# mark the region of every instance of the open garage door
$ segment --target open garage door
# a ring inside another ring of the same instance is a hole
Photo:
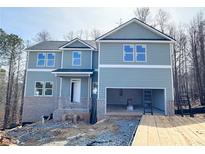
[[[106,91],[106,110],[107,114],[110,113],[127,113],[125,112],[130,113],[143,114],[144,112],[144,104],[149,98],[152,103],[153,109],[154,114],[165,114],[165,90],[163,89],[144,89],[124,88],[107,88]]]

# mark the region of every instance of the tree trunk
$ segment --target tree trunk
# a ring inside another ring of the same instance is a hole
[[[23,110],[24,99],[25,87],[26,76],[27,74],[26,75],[26,70],[25,68],[23,80],[23,84],[21,96],[21,101],[19,115],[19,124],[23,125],[22,124],[22,120]]]
[[[18,59],[17,74],[15,83],[14,98],[12,109],[12,115],[11,120],[13,124],[17,124],[17,110],[19,99],[18,100],[19,88],[19,82],[18,84],[19,80],[19,76],[20,62],[20,56]]]
[[[12,69],[13,65],[12,56],[10,58],[9,65],[9,69],[8,78],[7,85],[6,100],[5,107],[4,118],[3,129],[6,129],[8,126],[10,114],[11,97],[12,93],[12,77],[13,79],[12,74]]]

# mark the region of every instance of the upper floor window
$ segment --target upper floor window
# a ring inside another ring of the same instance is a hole
[[[132,45],[134,44],[127,44],[123,45],[123,61],[126,62],[135,62],[133,61],[140,62],[145,62],[147,61],[146,52],[146,45],[140,44]]]
[[[37,58],[37,66],[43,67],[44,65],[45,67],[46,59],[46,54],[44,53],[38,53]]]
[[[81,64],[81,52],[77,51],[73,51],[72,54],[72,66],[80,66]]]
[[[55,65],[55,53],[38,53],[37,58],[37,66],[40,67],[46,67],[44,66],[50,67],[54,67]]]
[[[133,62],[134,60],[134,45],[128,44],[127,44],[123,46],[123,61],[128,62]]]
[[[55,63],[55,54],[53,53],[48,53],[47,56],[47,66],[50,67],[54,67]]]
[[[136,44],[136,61],[139,62],[146,62],[146,45],[142,45],[138,44],[137,46]]]

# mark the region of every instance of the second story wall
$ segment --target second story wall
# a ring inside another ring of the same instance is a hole
[[[100,43],[100,64],[115,64],[132,65],[136,64],[141,65],[170,65],[170,45],[167,43]],[[146,54],[145,52],[146,60],[145,62],[137,62],[136,59],[136,51],[134,50],[135,53],[133,54],[134,58],[135,59],[131,62],[127,62],[123,60],[124,53],[123,50],[123,46],[126,45],[133,45],[134,47],[138,44],[141,45],[145,45],[146,49]]]
[[[77,50],[67,50],[63,51],[63,68],[74,69],[90,69],[92,68],[91,64],[92,66],[91,57],[92,55],[90,50],[81,50],[83,51]],[[73,65],[73,57],[74,52],[76,52],[80,53],[80,65]]]
[[[34,51],[30,51],[29,53],[28,64],[28,68],[31,69],[33,68],[38,69],[53,69],[60,68],[61,66],[61,51],[54,51],[56,52],[50,51],[45,51],[47,52],[43,51],[42,52],[38,51],[40,52]],[[44,67],[43,65],[38,65],[38,55],[41,53],[45,54],[45,63]],[[54,54],[54,66],[49,66],[47,65],[47,61],[48,57],[47,59],[48,54]]]

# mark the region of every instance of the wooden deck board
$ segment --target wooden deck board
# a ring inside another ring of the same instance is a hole
[[[201,118],[196,117],[196,118],[185,117],[175,116],[167,117],[169,116],[160,116],[154,115],[156,116],[148,115],[143,115],[133,140],[132,144],[133,146],[138,145],[148,146],[149,145],[156,145],[168,146],[166,145],[176,146],[187,145],[185,146],[192,145],[205,145],[205,120]]]

